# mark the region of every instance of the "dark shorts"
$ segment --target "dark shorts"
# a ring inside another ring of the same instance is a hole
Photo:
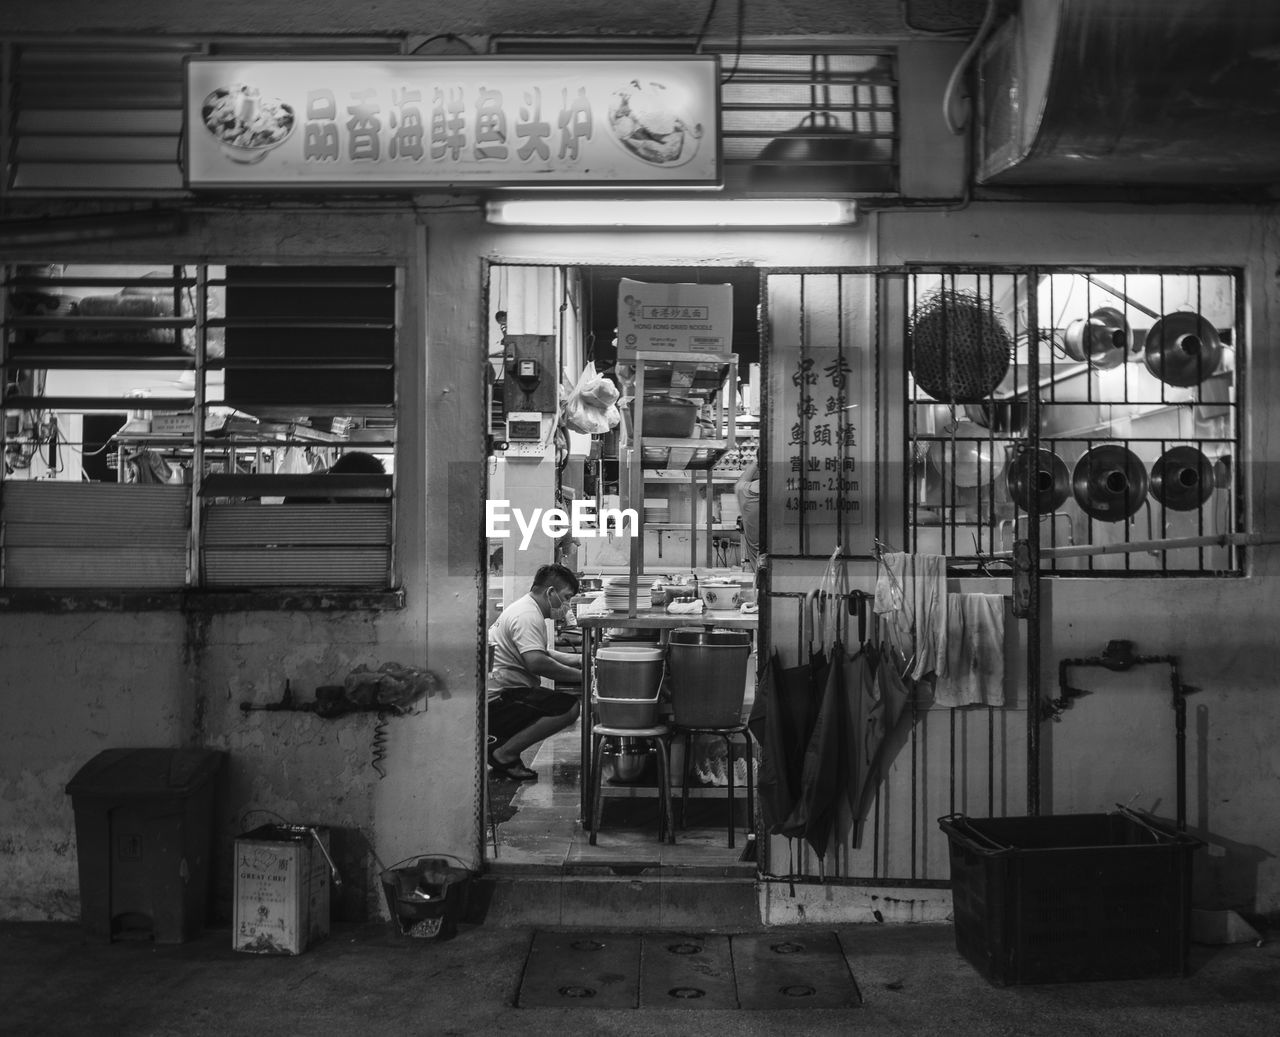
[[[571,693],[538,687],[506,689],[488,702],[488,732],[491,744],[500,745],[538,721],[549,716],[561,716],[572,710],[579,701],[579,696]]]

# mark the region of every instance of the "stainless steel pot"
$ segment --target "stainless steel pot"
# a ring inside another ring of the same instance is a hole
[[[643,775],[652,748],[645,739],[620,737],[607,740],[602,750],[602,768],[605,779],[621,783],[630,783],[638,781]]]

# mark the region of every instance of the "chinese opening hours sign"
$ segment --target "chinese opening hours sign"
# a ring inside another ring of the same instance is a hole
[[[772,369],[769,374],[770,465],[768,475],[768,537],[770,553],[780,556],[825,556],[838,545],[846,555],[869,554],[874,546],[875,477],[872,459],[874,448],[874,388],[869,357],[869,307],[859,304],[861,282],[849,279],[837,289],[838,277],[821,275],[807,278],[802,292],[794,276],[770,277],[770,314],[773,334]]]

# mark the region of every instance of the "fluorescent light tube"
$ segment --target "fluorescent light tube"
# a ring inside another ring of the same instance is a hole
[[[558,198],[554,199],[504,199],[489,202],[486,208],[487,222],[504,225],[567,227],[615,226],[624,227],[789,227],[838,225],[852,223],[857,218],[854,201],[825,198],[701,198],[697,199],[615,198]]]

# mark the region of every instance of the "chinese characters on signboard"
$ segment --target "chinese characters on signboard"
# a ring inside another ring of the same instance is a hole
[[[719,175],[718,66],[714,58],[634,59],[404,59],[395,60],[253,61],[190,58],[187,65],[187,166],[190,186],[299,185],[379,186],[389,183],[715,184]]]
[[[795,517],[805,516],[806,524],[858,525],[864,521],[864,490],[860,464],[861,448],[860,407],[851,406],[850,378],[854,368],[850,357],[860,360],[860,352],[853,347],[841,352],[824,348],[789,357],[787,407],[785,415],[788,420],[786,461],[783,474],[784,511]]]
[[[875,427],[871,321],[875,310],[870,294],[874,282],[860,274],[778,274],[768,278],[771,345],[767,375],[769,435],[767,550],[773,556],[824,557],[839,547],[845,556],[870,554],[874,547],[876,477],[873,464]]]
[[[513,155],[519,162],[550,160],[554,143],[558,160],[577,160],[581,142],[592,137],[595,119],[585,89],[564,89],[551,114],[555,124],[544,117],[541,87],[521,91],[510,113],[503,91],[479,86],[469,107],[465,89],[457,86],[448,88],[434,87],[424,104],[424,90],[407,87],[391,88],[384,103],[375,89],[353,90],[341,105],[334,90],[325,87],[307,91],[302,124],[302,159],[308,162],[336,162],[344,158],[353,162],[378,163],[384,156],[389,160],[459,162],[467,150],[478,163],[506,163]]]

